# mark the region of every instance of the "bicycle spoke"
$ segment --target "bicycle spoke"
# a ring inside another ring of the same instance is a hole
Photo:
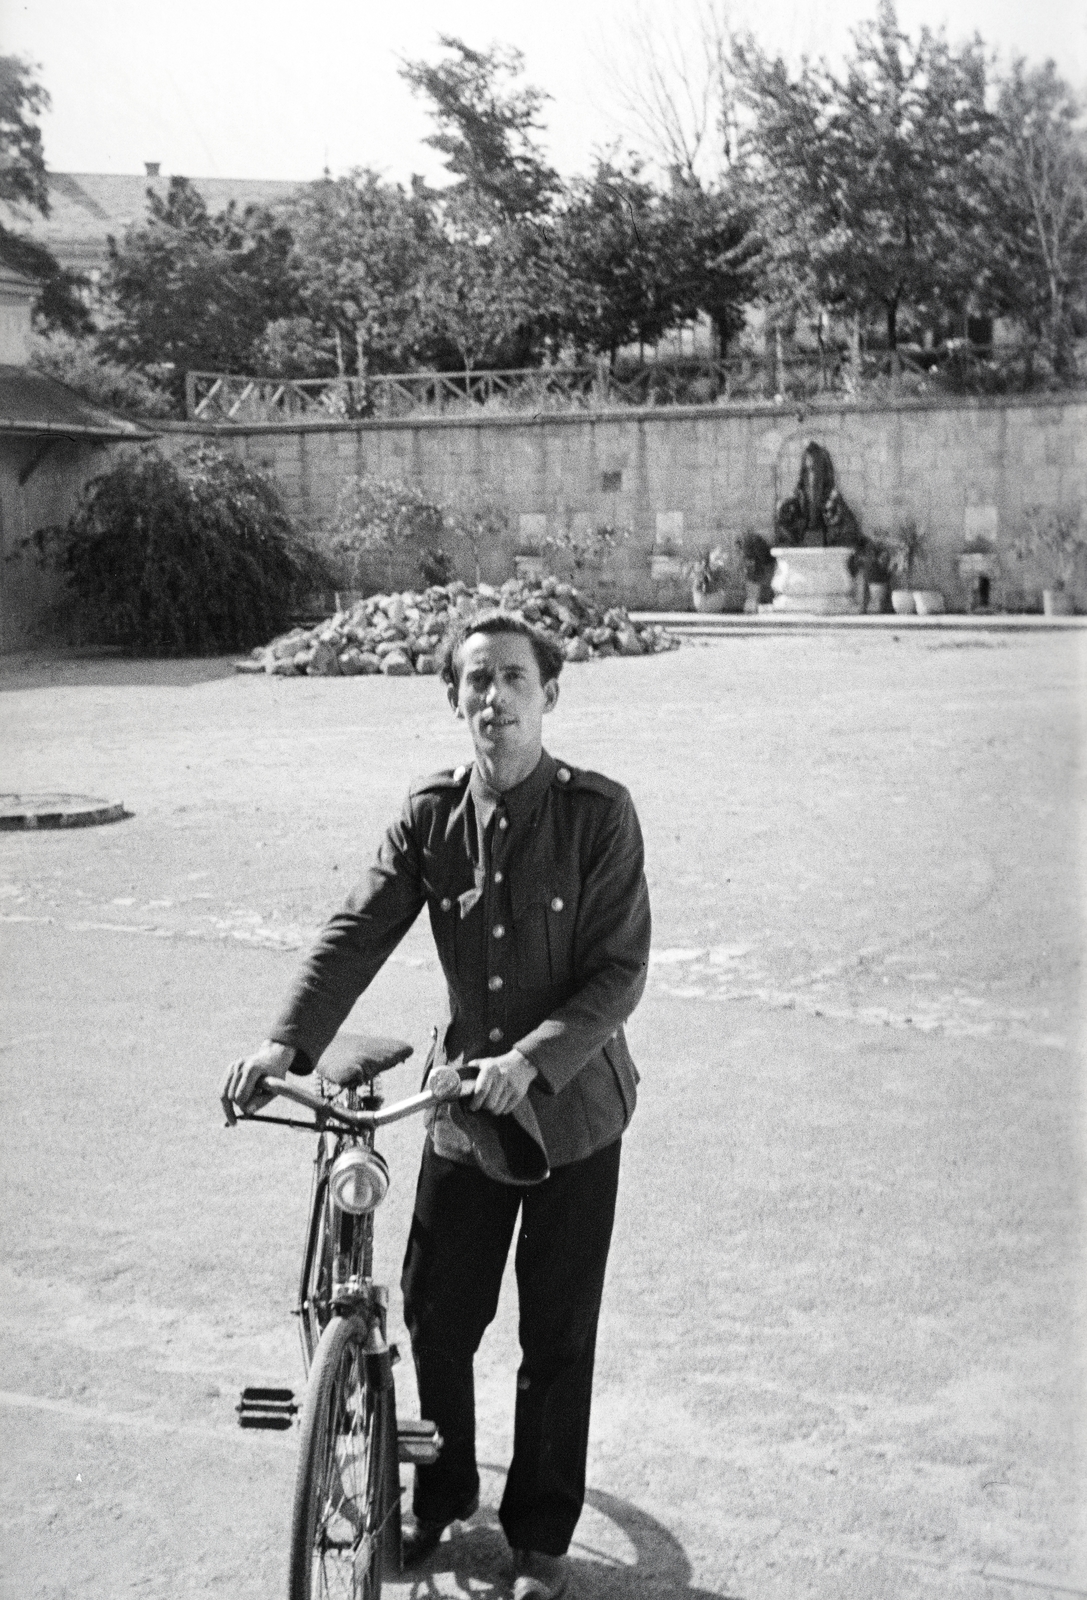
[[[367,1388],[361,1346],[355,1341],[343,1351],[328,1396],[328,1412],[324,1420],[321,1476],[316,1488],[317,1513],[312,1552],[311,1594],[315,1600],[365,1600],[376,1591],[379,1579],[373,1568],[381,1558],[381,1536],[394,1508],[388,1507],[378,1523],[373,1500],[377,1451],[380,1447],[377,1409],[374,1394]]]

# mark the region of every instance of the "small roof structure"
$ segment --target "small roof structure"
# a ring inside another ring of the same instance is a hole
[[[154,431],[90,403],[58,380],[21,366],[0,365],[0,436],[35,437],[49,436],[95,440],[143,440],[155,437]]]

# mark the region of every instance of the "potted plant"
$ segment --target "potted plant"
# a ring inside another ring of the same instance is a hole
[[[580,586],[587,577],[600,571],[621,546],[632,538],[632,529],[624,524],[599,523],[580,526],[575,523],[549,534],[544,543],[546,549],[559,553],[572,568],[574,582]]]
[[[735,542],[743,570],[746,584],[745,613],[753,614],[757,613],[760,602],[770,597],[769,586],[777,563],[769,544],[762,536],[750,529],[738,536]]]
[[[720,546],[705,550],[688,568],[694,610],[703,613],[720,613],[726,608],[733,579],[732,567],[726,550]]]
[[[876,613],[884,612],[887,608],[892,573],[891,554],[886,544],[880,539],[874,539],[866,542],[863,555],[863,567],[867,587],[866,610]]]
[[[1072,615],[1075,608],[1070,590],[1080,558],[1087,554],[1087,528],[1084,517],[1083,502],[1073,506],[1050,508],[1032,506],[1024,514],[1024,528],[1012,547],[1019,561],[1035,560],[1048,576],[1048,587],[1043,588],[1043,610],[1047,616]]]
[[[650,554],[650,574],[653,582],[672,582],[683,578],[686,573],[686,564],[678,552],[673,540],[665,538],[656,541]]]
[[[992,580],[998,564],[998,559],[993,541],[985,536],[975,536],[966,543],[960,553],[957,564],[960,578],[969,590],[968,606],[971,612],[989,610]]]
[[[924,538],[913,519],[907,519],[897,524],[889,536],[889,563],[891,575],[903,581],[892,586],[891,597],[892,608],[896,614],[913,614],[917,609],[915,594],[912,583],[914,567],[924,548]]]

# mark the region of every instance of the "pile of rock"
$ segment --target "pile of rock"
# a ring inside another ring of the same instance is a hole
[[[567,661],[583,661],[611,656],[640,656],[675,648],[679,641],[659,626],[635,625],[623,608],[599,609],[571,584],[550,577],[532,582],[510,579],[499,589],[482,583],[473,589],[459,581],[417,592],[373,596],[313,627],[298,628],[253,651],[251,658],[236,664],[238,670],[283,675],[376,675],[403,676],[438,672],[441,642],[446,632],[457,620],[494,607],[515,611],[559,641]]]

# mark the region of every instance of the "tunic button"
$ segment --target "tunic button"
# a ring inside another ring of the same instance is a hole
[[[493,936],[496,939],[501,939],[505,933],[505,927],[501,924],[495,924],[492,930]]]
[[[497,1044],[503,1037],[503,1029],[496,1027],[491,1029],[488,1036],[490,1041]]]
[[[493,875],[493,879],[495,883],[501,883],[503,880],[503,874],[501,870],[496,870]]]
[[[498,827],[503,830],[507,829],[509,825],[508,817],[503,816],[498,817]]]
[[[561,897],[555,896],[551,902],[551,909],[556,912],[561,912],[564,907],[564,902]]]
[[[556,775],[559,782],[564,784],[569,782],[571,778],[571,771],[565,767],[560,767]]]
[[[468,771],[467,767],[462,765],[456,768],[453,775],[454,781],[458,782],[462,780]]]
[[[503,985],[503,980],[501,976],[496,975],[489,978],[488,986],[491,991],[497,991],[502,989]]]
[[[452,906],[452,901],[448,898],[443,898],[440,903],[440,907],[443,912],[448,912]]]

